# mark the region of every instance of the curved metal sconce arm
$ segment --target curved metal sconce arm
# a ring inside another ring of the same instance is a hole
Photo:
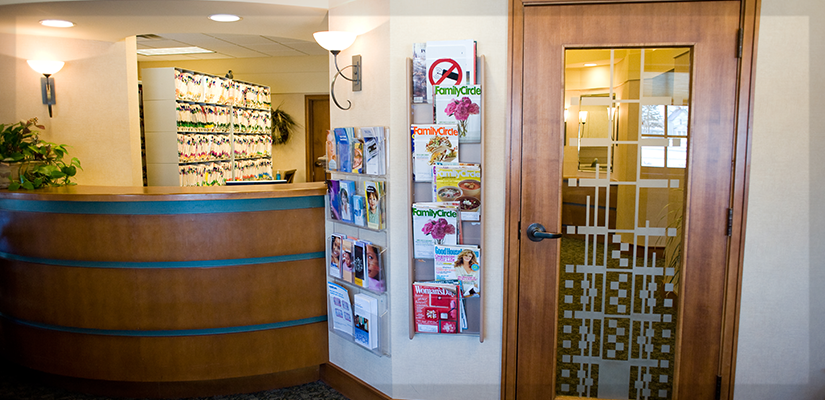
[[[339,69],[337,59],[338,51],[331,51],[334,57],[334,64],[336,69],[336,73],[331,83],[330,90],[330,94],[335,105],[342,110],[349,110],[352,104],[351,101],[347,100],[348,105],[345,107],[341,106],[336,97],[334,91],[335,84],[339,76],[347,80],[352,82],[352,91],[361,91],[361,55],[354,55],[352,59],[352,64]],[[348,68],[352,68],[352,79],[346,76],[341,72]]]

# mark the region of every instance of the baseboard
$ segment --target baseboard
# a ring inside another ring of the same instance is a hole
[[[304,368],[257,376],[203,381],[179,382],[118,382],[75,378],[49,374],[36,371],[29,371],[43,382],[75,392],[86,393],[111,397],[150,398],[171,398],[217,396],[233,394],[251,393],[299,385],[316,381],[320,379],[320,366],[314,366]]]
[[[328,363],[320,365],[320,379],[328,385],[350,399],[359,400],[392,400],[392,398],[381,392],[370,385],[334,364]]]

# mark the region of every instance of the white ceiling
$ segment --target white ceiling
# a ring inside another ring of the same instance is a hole
[[[16,1],[0,0],[0,33],[64,37],[115,42],[130,36],[147,35],[160,36],[153,39],[138,38],[138,48],[154,48],[196,46],[215,51],[209,54],[165,56],[138,56],[139,61],[158,61],[323,55],[328,53],[312,39],[312,32],[327,29],[327,11],[322,0],[256,0],[245,1],[231,0],[217,1],[207,0],[130,0],[52,1],[32,0]],[[38,22],[43,19],[65,19],[77,24],[71,28],[50,28],[41,26]],[[206,18],[215,13],[228,13],[242,16],[242,21],[230,23],[215,22]],[[313,6],[302,6],[293,4],[309,4]]]
[[[157,38],[145,38],[137,36],[137,49],[180,47],[195,46],[214,51],[215,53],[184,55],[152,56],[137,55],[138,61],[163,61],[209,59],[249,58],[256,57],[283,57],[317,55],[326,55],[327,51],[321,47],[314,41],[310,42],[303,40],[262,35],[187,33],[162,33],[154,34]]]

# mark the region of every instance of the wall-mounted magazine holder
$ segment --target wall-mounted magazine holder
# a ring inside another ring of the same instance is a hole
[[[378,292],[330,275],[330,258],[331,240],[328,235],[326,246],[325,266],[327,273],[327,280],[345,288],[349,296],[350,304],[354,305],[354,295],[360,293],[370,296],[378,301],[378,314],[377,323],[378,347],[373,350],[356,343],[354,336],[348,335],[334,328],[332,313],[334,308],[329,304],[331,300],[328,296],[328,327],[330,332],[351,342],[355,345],[380,356],[390,356],[390,342],[388,297],[385,292]],[[354,237],[381,246],[379,256],[384,269],[384,287],[387,288],[388,278],[388,269],[386,263],[388,256],[387,248],[384,247],[386,240],[384,233],[368,230],[361,230],[351,226],[337,226],[335,233],[345,236]]]
[[[384,186],[384,196],[378,202],[378,206],[379,210],[383,210],[384,227],[377,229],[352,223],[339,219],[334,219],[331,214],[331,208],[329,204],[329,195],[325,196],[325,212],[326,220],[341,226],[347,226],[361,230],[365,230],[379,232],[387,232],[387,214],[386,216],[388,186],[385,175],[374,175],[349,173],[334,171],[326,171],[331,174],[331,179],[339,180],[347,180],[355,182],[358,188],[359,193],[363,192],[363,186],[365,182],[374,181],[382,182]]]
[[[338,336],[346,340],[351,341],[353,345],[380,356],[390,356],[390,345],[389,314],[388,297],[385,295],[377,295],[369,291],[366,291],[351,284],[335,280],[334,282],[346,288],[349,296],[350,304],[354,304],[354,295],[358,293],[364,293],[378,301],[378,344],[377,348],[369,349],[355,342],[354,337],[346,334],[334,328],[332,318],[328,319],[328,326],[329,332]],[[328,309],[330,309],[329,296],[327,297]]]
[[[482,89],[481,102],[481,143],[459,143],[459,158],[462,163],[476,163],[481,165],[481,194],[480,219],[476,221],[462,220],[461,225],[463,244],[473,244],[481,247],[482,269],[479,286],[481,296],[464,298],[468,328],[456,335],[477,335],[482,343],[484,339],[484,298],[486,294],[484,287],[485,261],[484,229],[486,196],[486,180],[484,142],[484,115],[486,111],[484,104],[485,93]],[[415,336],[415,314],[413,302],[412,282],[435,280],[434,260],[415,258],[412,230],[413,225],[412,214],[409,212],[407,221],[410,234],[409,251],[411,257],[409,271],[409,336],[412,340]],[[407,120],[407,126],[414,124],[430,124],[427,119],[433,116],[433,104],[412,104],[412,59],[407,58],[407,106],[410,111]],[[411,141],[407,140],[408,152],[410,159],[407,172],[410,188],[410,207],[413,203],[432,201],[433,191],[431,182],[415,182],[412,178],[412,154]],[[485,57],[480,55],[477,59],[477,79],[478,85],[484,86],[485,68]]]
[[[335,234],[352,237],[375,244],[381,248],[380,255],[384,271],[384,287],[388,291],[390,275],[387,263],[389,259],[386,210],[388,188],[386,175],[364,174],[335,171],[328,171],[332,180],[347,180],[355,182],[359,192],[363,191],[363,183],[371,181],[378,181],[384,184],[384,197],[380,199],[378,206],[384,213],[384,227],[379,229],[359,225],[342,220],[332,219],[329,201],[329,195],[325,195],[326,235],[325,266],[327,280],[345,288],[349,294],[350,304],[354,304],[354,294],[362,293],[378,300],[378,346],[373,350],[356,343],[354,337],[334,329],[332,315],[328,320],[329,332],[340,337],[352,342],[353,345],[380,356],[390,356],[390,348],[389,297],[386,292],[379,292],[369,289],[330,275],[329,267],[330,249],[330,235]],[[328,310],[332,310],[330,306],[328,296]],[[385,141],[390,140],[386,136]],[[385,127],[385,132],[389,131]]]

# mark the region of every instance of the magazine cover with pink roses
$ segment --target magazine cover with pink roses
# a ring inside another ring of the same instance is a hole
[[[482,90],[480,85],[468,85],[466,86],[434,86],[434,95],[435,119],[436,124],[457,124],[459,132],[459,143],[481,143],[481,122]]]
[[[442,203],[431,202],[427,203],[414,203],[412,209],[414,252],[414,258],[423,258],[430,259],[434,258],[434,244],[441,244],[455,245],[460,243],[460,218],[457,203],[442,202]]]

